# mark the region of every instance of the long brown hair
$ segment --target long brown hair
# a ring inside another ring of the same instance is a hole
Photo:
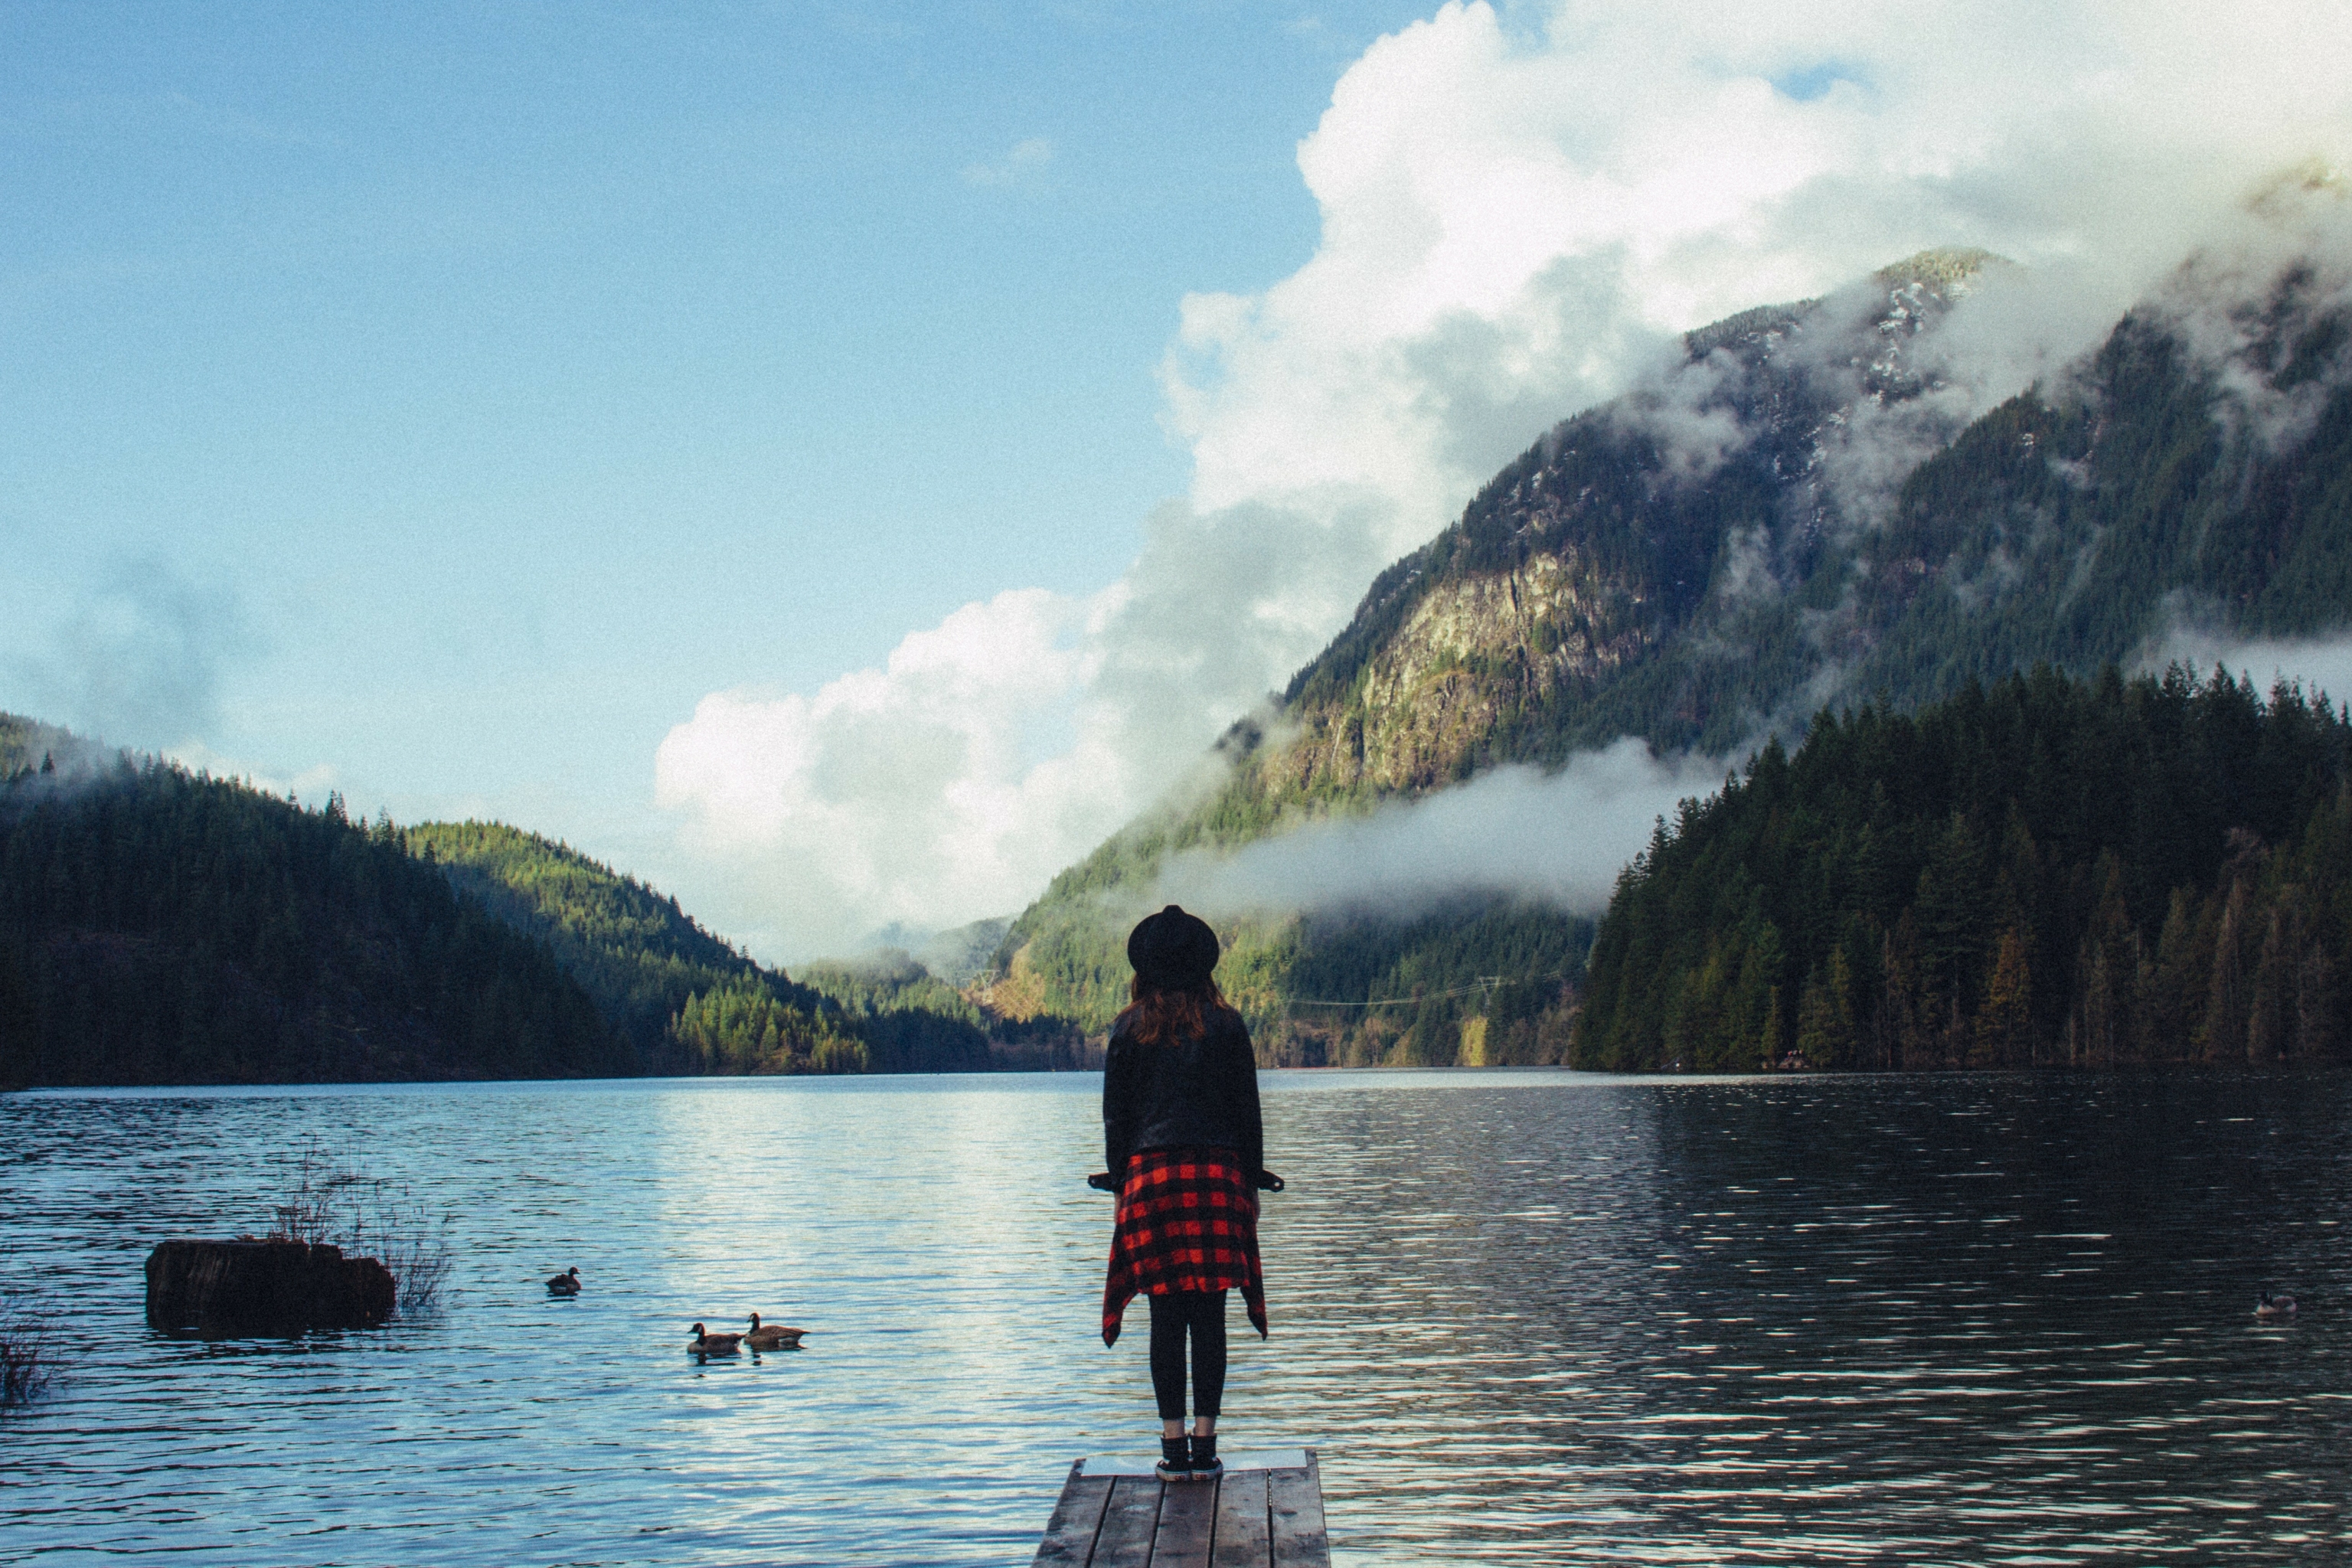
[[[1213,1014],[1232,1010],[1212,977],[1204,979],[1196,986],[1169,989],[1150,984],[1138,973],[1131,985],[1131,1005],[1123,1016],[1131,1036],[1144,1045],[1158,1046],[1172,1040],[1204,1036]]]

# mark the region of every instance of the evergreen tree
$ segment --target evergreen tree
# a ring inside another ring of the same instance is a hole
[[[386,838],[352,822],[335,795],[319,811],[163,763],[99,759],[87,749],[51,745],[48,772],[20,768],[0,790],[0,1081],[58,1085],[295,1081],[593,1075],[629,1070],[625,1047],[541,945],[511,931]]]
[[[2053,1063],[2100,1069],[2189,1060],[2235,1065],[2338,1060],[2351,1038],[2339,977],[2352,937],[2352,725],[2334,708],[2284,684],[2265,701],[2227,675],[2072,680],[2046,668],[1904,716],[1874,707],[1820,717],[1792,758],[1765,753],[1715,797],[1683,809],[1622,878],[1593,944],[1588,996],[1571,1052],[1577,1065],[1636,1070],[1669,1065],[1745,1066],[1792,1043],[1810,1064],[1861,1068],[2021,1068]]]

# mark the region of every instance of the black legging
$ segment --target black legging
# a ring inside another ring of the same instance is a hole
[[[1160,1419],[1181,1421],[1185,1416],[1185,1343],[1188,1328],[1191,1336],[1196,1416],[1215,1417],[1220,1414],[1227,1358],[1225,1319],[1227,1291],[1182,1291],[1148,1296],[1150,1308],[1150,1366]]]

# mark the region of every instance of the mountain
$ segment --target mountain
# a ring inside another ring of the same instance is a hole
[[[1119,941],[1178,854],[1219,855],[1305,824],[1423,796],[1509,762],[1550,768],[1629,735],[1666,754],[1737,755],[1775,733],[1801,734],[1817,710],[1867,699],[1901,711],[2041,662],[2079,675],[2137,660],[2183,625],[2231,635],[2302,636],[2340,627],[2352,598],[2352,326],[2315,266],[2290,267],[2249,291],[2221,268],[2185,270],[2161,298],[2123,318],[2090,358],[1990,410],[1969,407],[1964,343],[1944,333],[1956,306],[2008,266],[1980,252],[1927,252],[1826,299],[1753,310],[1688,335],[1679,362],[1617,401],[1563,422],[1487,484],[1452,526],[1376,579],[1349,625],[1258,715],[1223,738],[1228,782],[1206,803],[1150,812],[1059,877],[1007,933],[988,994],[1004,1005],[1106,1026],[1128,977]],[[1591,926],[1558,910],[1467,897],[1448,912],[1263,914],[1219,921],[1233,953],[1221,973],[1274,1061],[1559,1060]],[[1492,940],[1467,947],[1449,935],[1469,919],[1487,922]]]
[[[2339,1064],[2352,1057],[2352,1019],[2339,973],[2352,944],[2352,721],[2286,685],[2262,701],[2251,685],[2188,675],[2072,681],[2046,667],[1901,715],[1874,705],[1821,719],[1793,757],[1770,742],[1740,779],[1664,825],[1622,881],[1599,931],[1572,1060],[1610,1070],[1751,1070],[1795,1053],[1808,1066],[1865,1068]]]
[[[675,901],[558,842],[497,824],[354,824],[337,795],[315,808],[162,762],[109,753],[65,730],[0,713],[0,1086],[309,1082],[668,1074],[982,1070],[1083,1065],[1083,1043],[1059,1020],[1007,1021],[984,1011],[903,953],[857,966],[816,965],[803,982],[760,964],[698,925]]]
[[[962,987],[985,973],[1012,923],[1009,916],[982,920],[931,935],[913,949],[912,956],[928,970],[950,985]]]
[[[399,831],[403,847],[509,925],[543,943],[633,1047],[637,1070],[645,1073],[856,1071],[867,1066],[862,1044],[825,1011],[817,994],[760,965],[701,927],[667,898],[559,842],[498,823],[424,823]]]
[[[869,1045],[879,1070],[908,1072],[1063,1069],[1100,1064],[1089,1056],[1083,1035],[1054,1017],[1010,1018],[981,1005],[912,953],[887,949],[851,961],[818,961],[802,966],[800,977]],[[1000,940],[1005,922],[993,921],[997,934]]]
[[[893,921],[873,932],[853,951],[865,953],[902,954],[921,964],[929,973],[950,985],[961,987],[984,973],[1011,924],[1010,916],[979,920],[944,931],[914,926]]]
[[[163,763],[113,757],[48,727],[9,717],[0,725],[0,1081],[41,1085],[302,1082],[610,1075],[633,1069],[629,1048],[543,946],[511,930],[406,852],[391,826],[352,823],[337,796],[318,810]]]
[[[902,952],[857,964],[808,965],[797,978],[753,961],[686,915],[676,901],[563,844],[500,823],[425,823],[400,831],[406,849],[513,928],[543,943],[633,1047],[638,1071],[652,1073],[926,1072],[1076,1065],[1068,1029],[1049,1020],[1024,1024],[994,1019]]]

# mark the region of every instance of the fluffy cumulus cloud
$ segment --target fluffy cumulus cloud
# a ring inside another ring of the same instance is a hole
[[[1815,295],[1918,247],[1972,244],[2081,278],[2116,310],[2176,261],[2266,173],[2305,157],[2336,155],[2347,138],[2352,16],[2299,5],[2217,12],[2183,4],[1721,6],[1670,4],[1565,6],[1538,38],[1514,38],[1486,6],[1454,6],[1375,46],[1343,79],[1299,165],[1324,214],[1322,246],[1309,264],[1257,297],[1193,296],[1167,372],[1173,426],[1193,445],[1200,505],[1369,482],[1418,518],[1443,514],[1546,422],[1621,387],[1670,334],[1759,303]]]
[[[1663,363],[1681,331],[1756,304],[1816,295],[1923,247],[1979,245],[2022,262],[2031,280],[1974,308],[1981,351],[1958,372],[1971,400],[2002,395],[2065,360],[2195,248],[2226,236],[2264,179],[2313,160],[2342,165],[2352,144],[2352,10],[2305,4],[2218,6],[2171,0],[2078,0],[2027,8],[1979,0],[1932,7],[1855,0],[1739,6],[1651,0],[1565,5],[1531,29],[1459,4],[1379,42],[1345,72],[1297,163],[1323,217],[1313,258],[1261,293],[1190,296],[1162,369],[1168,428],[1193,455],[1191,491],[1150,520],[1144,550],[1124,578],[1081,603],[1009,593],[908,637],[883,669],[850,673],[813,696],[743,689],[709,696],[661,748],[659,796],[742,899],[720,918],[782,952],[834,946],[888,919],[935,926],[1017,909],[1052,872],[1188,773],[1206,745],[1341,626],[1373,571],[1444,527],[1484,479],[1552,424]]]
[[[1058,868],[1060,847],[1094,825],[1092,773],[1108,762],[1098,735],[1066,749],[1035,742],[1087,691],[1101,663],[1094,609],[1042,590],[1019,590],[960,608],[937,627],[907,637],[881,668],[846,673],[811,696],[744,689],[710,694],[666,738],[656,756],[656,804],[684,815],[689,847],[712,861],[744,868],[787,911],[770,941],[819,942],[889,921],[929,923],[939,910],[993,909],[1008,888],[1034,886]]]

